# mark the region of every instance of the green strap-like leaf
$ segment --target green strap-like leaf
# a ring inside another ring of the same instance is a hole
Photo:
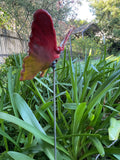
[[[103,158],[105,154],[104,148],[102,144],[98,138],[94,137],[89,137],[93,143],[99,153]]]
[[[32,111],[25,101],[24,100],[19,94],[15,93],[13,94],[14,100],[14,106],[16,107],[20,114],[23,120],[33,126],[39,129],[42,133],[46,134],[42,127],[39,123],[35,116],[34,115]]]
[[[54,139],[48,136],[43,133],[37,128],[33,126],[28,123],[27,123],[20,119],[15,117],[15,116],[10,115],[2,112],[0,112],[0,119],[3,119],[10,122],[15,124],[23,128],[29,132],[30,132],[35,136],[40,139],[41,139],[49,144],[53,145],[54,147]],[[61,145],[57,144],[57,148],[65,153],[69,155],[68,153]]]
[[[18,144],[14,141],[15,140],[11,138],[8,134],[1,130],[1,127],[0,129],[0,136],[1,134],[4,138],[5,137],[15,145],[19,148]]]
[[[24,154],[17,152],[10,151],[8,152],[9,156],[10,156],[15,160],[35,160],[29,157]]]

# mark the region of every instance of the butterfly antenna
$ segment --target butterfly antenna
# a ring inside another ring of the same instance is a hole
[[[56,61],[53,61],[52,65],[53,71],[53,92],[54,96],[53,94],[54,98],[54,160],[56,160],[57,156],[56,143],[56,94],[55,81],[55,77],[56,79],[55,75]]]
[[[74,29],[75,28],[71,28],[67,33],[65,37],[62,42],[61,41],[60,47],[64,48],[67,41],[69,37]]]

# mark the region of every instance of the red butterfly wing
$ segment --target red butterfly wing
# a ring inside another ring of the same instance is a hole
[[[23,70],[21,71],[21,75],[20,80],[26,80],[34,78],[34,77],[38,72],[42,71],[41,76],[44,76],[45,71],[49,68],[51,64],[54,60],[59,58],[60,54],[61,51],[65,49],[64,48],[65,44],[73,29],[70,30],[67,34],[60,47],[57,47],[56,36],[55,30],[54,28],[52,19],[48,12],[44,10],[40,9],[36,11],[34,15],[31,29],[32,29],[30,37],[29,48],[29,55],[23,59]]]
[[[48,69],[52,62],[60,56],[59,54],[61,50],[57,48],[56,35],[52,19],[48,12],[44,10],[40,9],[35,12],[31,29],[32,29],[30,37],[29,48],[29,55],[23,59],[23,70],[21,71],[21,75],[20,80],[24,80],[31,79],[39,72],[42,71],[41,77],[42,76],[43,76],[46,69]]]

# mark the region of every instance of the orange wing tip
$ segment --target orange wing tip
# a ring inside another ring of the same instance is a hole
[[[30,80],[33,79],[36,74],[36,72],[31,72],[31,71],[34,66],[34,64],[32,67],[31,62],[37,63],[36,64],[38,63],[36,61],[34,62],[34,58],[31,56],[29,55],[27,56],[23,59],[23,63],[22,68],[23,68],[20,74],[21,76],[19,80],[22,81],[26,80]]]
[[[21,81],[28,80],[32,80],[36,75],[36,74],[31,76],[27,76],[29,75],[25,74],[25,71],[24,73],[22,69],[21,74],[21,76],[19,80]]]
[[[23,60],[23,64],[22,66],[23,68],[21,72],[21,76],[19,80],[22,81],[26,80],[30,80],[34,78],[37,74],[38,73],[41,71],[42,73],[41,72],[40,76],[43,77],[47,70],[50,66],[50,64],[48,63],[43,62],[45,61],[38,61],[38,59],[32,55],[28,55],[30,56],[26,56]]]
[[[23,81],[23,76],[22,76],[18,79],[21,81]]]
[[[21,72],[21,76],[19,80],[22,81],[26,80],[30,80],[34,78],[36,75],[29,77],[25,77],[24,73],[25,75],[24,70],[24,68]],[[45,74],[48,69],[45,70],[40,73],[40,77],[44,77]]]
[[[18,79],[21,81],[25,80],[24,79],[24,75],[23,77],[25,70],[24,64],[23,62],[22,68],[23,68],[20,73],[21,77]]]
[[[48,69],[45,70],[40,73],[40,77],[44,77],[45,74]]]

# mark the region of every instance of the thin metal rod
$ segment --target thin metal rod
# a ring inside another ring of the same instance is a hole
[[[55,67],[56,62],[55,61],[52,63],[53,73],[53,92],[54,96],[53,94],[54,98],[54,160],[57,160],[57,156],[56,143],[56,93],[55,80],[55,71],[56,65]]]

